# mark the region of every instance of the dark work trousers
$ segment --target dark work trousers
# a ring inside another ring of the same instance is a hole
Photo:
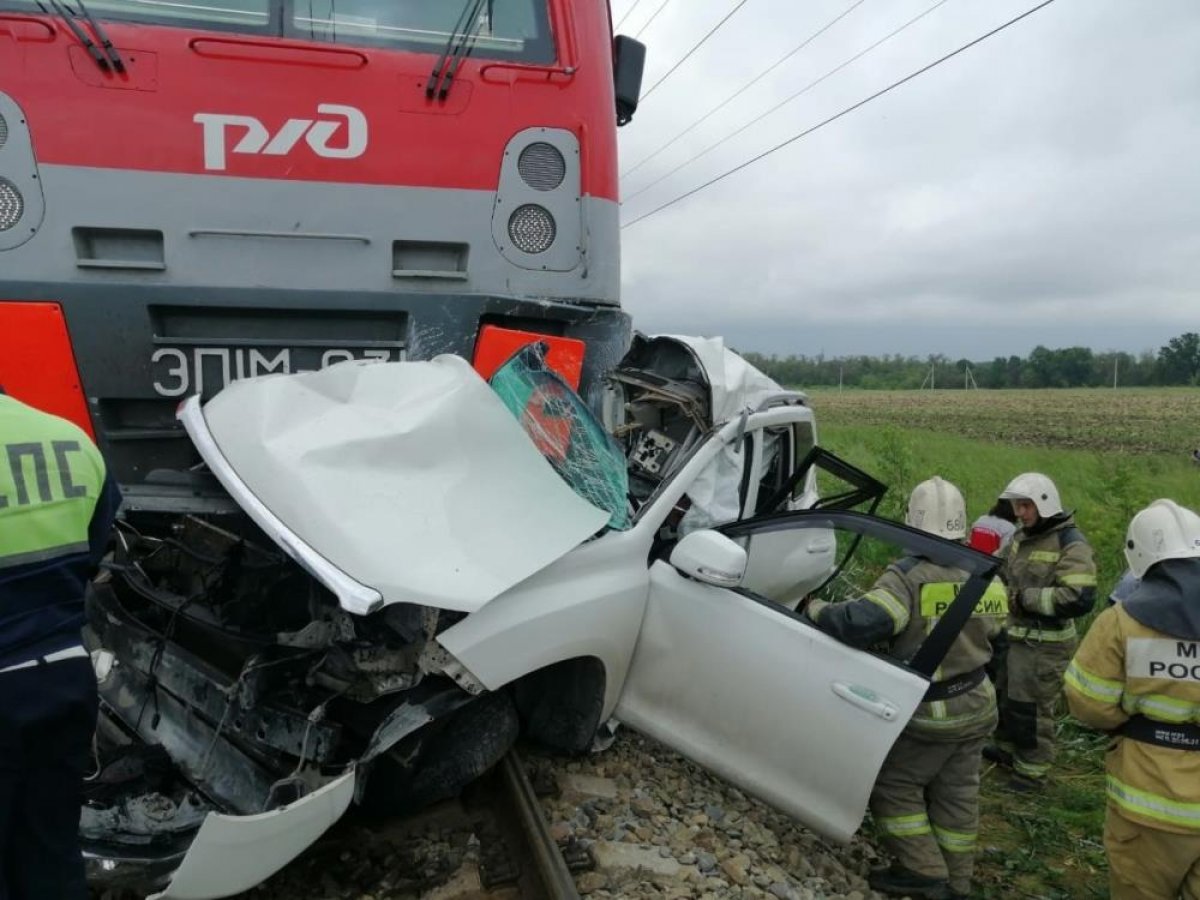
[[[97,685],[90,658],[79,657],[0,674],[0,900],[85,900],[88,896],[78,834],[84,777],[92,767],[92,740],[98,709]]]

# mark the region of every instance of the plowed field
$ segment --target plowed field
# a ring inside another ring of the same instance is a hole
[[[1200,445],[1200,388],[1130,389],[878,391],[813,391],[811,397],[821,422],[834,425],[891,426],[955,434],[960,437],[1025,446],[1139,453],[1189,454]]]

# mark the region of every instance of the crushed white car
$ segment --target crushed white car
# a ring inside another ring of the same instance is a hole
[[[847,840],[861,821],[874,775],[927,689],[957,616],[949,612],[919,658],[906,663],[847,648],[813,628],[793,611],[799,599],[829,583],[866,536],[972,571],[954,607],[969,612],[994,571],[995,559],[870,515],[884,486],[817,447],[813,411],[714,340],[640,337],[611,380],[601,420],[527,347],[485,382],[458,356],[411,363],[343,363],[318,372],[237,381],[206,404],[189,399],[179,413],[207,468],[190,482],[212,499],[212,513],[181,518],[146,512],[121,523],[117,555],[89,599],[89,639],[101,678],[100,774],[91,784],[81,826],[91,878],[97,885],[153,887],[161,898],[216,898],[242,891],[264,880],[306,848],[355,801],[399,813],[456,793],[500,758],[520,733],[566,752],[584,752],[610,716],[643,731],[834,839]],[[847,487],[818,499],[818,467]]]

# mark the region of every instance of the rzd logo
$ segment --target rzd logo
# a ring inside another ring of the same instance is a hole
[[[205,166],[208,170],[224,171],[227,166],[227,128],[244,129],[240,139],[232,148],[232,152],[242,154],[284,156],[291,152],[302,137],[317,155],[325,158],[346,159],[357,158],[365,152],[368,142],[368,125],[364,114],[354,107],[334,104],[319,104],[317,110],[320,115],[340,118],[332,119],[289,119],[273,137],[259,120],[251,116],[213,113],[196,113],[193,121],[202,125]],[[344,124],[346,129],[345,146],[330,146],[330,142]]]

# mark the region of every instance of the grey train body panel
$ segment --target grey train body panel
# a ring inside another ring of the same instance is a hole
[[[580,220],[573,234],[586,249],[572,269],[560,271],[518,265],[502,254],[493,236],[494,192],[453,189],[396,187],[92,169],[45,165],[39,168],[46,212],[36,235],[0,257],[0,274],[6,279],[57,282],[119,277],[121,257],[106,260],[90,257],[81,237],[128,232],[161,233],[162,269],[136,268],[146,283],[406,291],[416,281],[424,293],[476,293],[619,305],[618,204],[588,196],[571,206]],[[408,278],[395,268],[395,254],[408,244],[463,245],[466,271],[450,270]]]

